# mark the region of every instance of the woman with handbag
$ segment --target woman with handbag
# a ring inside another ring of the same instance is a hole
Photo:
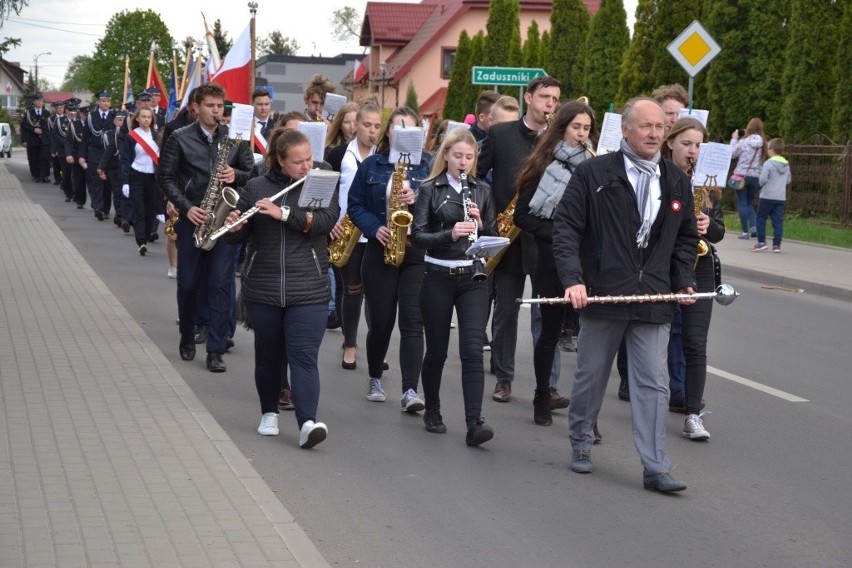
[[[740,238],[746,240],[756,236],[756,213],[753,203],[759,191],[759,177],[763,162],[766,156],[766,141],[762,119],[754,117],[749,121],[742,139],[737,129],[731,134],[732,157],[737,159],[737,164],[728,183],[728,187],[734,187],[737,191],[737,205],[742,231]]]

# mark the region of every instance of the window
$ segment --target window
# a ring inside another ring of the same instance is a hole
[[[456,48],[442,48],[441,67],[441,78],[449,80],[451,75],[454,60],[456,52]]]

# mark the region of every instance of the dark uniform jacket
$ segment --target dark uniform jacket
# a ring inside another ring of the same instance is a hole
[[[484,178],[489,171],[493,169],[493,175],[491,185],[494,197],[494,203],[497,214],[505,210],[517,192],[517,177],[527,157],[537,141],[538,133],[528,128],[522,118],[516,121],[492,125],[483,143],[477,166],[477,177]],[[532,274],[537,260],[537,252],[534,240],[529,234],[522,233],[508,248],[496,269],[502,272]]]
[[[112,128],[114,123],[115,111],[111,110],[107,111],[105,120],[100,117],[100,108],[89,112],[85,120],[85,148],[83,156],[87,162],[92,162],[91,166],[96,167],[106,147],[103,137],[104,132]]]
[[[25,112],[20,124],[22,135],[22,142],[24,142],[29,146],[35,147],[46,146],[50,146],[51,142],[49,131],[48,122],[49,112],[42,107],[41,116],[37,116],[35,108],[31,107]],[[36,128],[40,128],[42,132],[40,135],[35,133]]]
[[[52,117],[53,121],[50,129],[51,139],[51,154],[57,154],[63,158],[67,155],[65,153],[65,142],[70,133],[69,129],[70,120],[65,114]]]
[[[560,279],[565,288],[578,284],[585,284],[589,295],[621,295],[670,293],[688,286],[696,288],[693,266],[696,258],[697,236],[690,179],[673,163],[665,159],[660,161],[661,202],[658,214],[652,225],[647,248],[640,249],[635,240],[641,223],[635,193],[625,170],[623,153],[619,151],[587,160],[577,167],[558,205],[554,219],[553,252]],[[592,317],[636,320],[652,323],[665,323],[671,321],[674,310],[674,303],[589,304],[582,312]]]
[[[68,135],[64,141],[64,156],[72,156],[76,165],[79,158],[84,154],[84,146],[86,142],[86,125],[79,117],[69,121],[69,130]]]
[[[196,122],[177,130],[169,136],[165,147],[161,150],[158,174],[158,183],[165,197],[175,205],[182,215],[186,215],[191,207],[199,205],[204,197],[212,174],[215,170],[220,144],[227,141],[228,129],[224,126],[218,126],[213,141],[209,141],[201,126]],[[227,162],[235,171],[234,187],[243,187],[249,179],[253,161],[252,155],[246,142],[231,145]]]
[[[275,201],[276,205],[290,207],[290,214],[286,222],[261,214],[254,214],[237,233],[228,233],[224,238],[231,244],[248,241],[242,277],[243,300],[281,307],[327,303],[329,296],[328,264],[327,255],[328,234],[337,221],[340,209],[336,189],[329,207],[312,211],[313,221],[309,232],[305,234],[308,210],[299,207],[298,202],[302,187],[300,186]],[[237,209],[243,212],[254,206],[258,200],[271,196],[293,183],[293,179],[277,170],[250,180],[241,195]]]
[[[428,255],[435,258],[449,260],[462,260],[467,258],[465,252],[470,245],[469,239],[464,236],[453,242],[452,233],[453,226],[464,219],[464,211],[463,196],[450,186],[446,171],[435,178],[428,180],[421,185],[414,208],[414,219],[411,232],[411,239],[414,246],[425,249]],[[478,236],[496,236],[495,211],[489,185],[470,176],[468,182],[470,188],[472,201],[477,204],[483,224]]]

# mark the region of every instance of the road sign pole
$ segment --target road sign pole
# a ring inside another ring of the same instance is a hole
[[[694,100],[693,98],[694,84],[694,77],[693,75],[689,75],[688,86],[688,96],[690,107],[690,109],[692,105]]]

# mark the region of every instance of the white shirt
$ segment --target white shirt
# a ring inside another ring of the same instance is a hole
[[[152,159],[141,145],[137,142],[134,147],[135,149],[135,154],[133,162],[131,166],[132,169],[142,173],[152,174],[155,173],[155,166]],[[141,128],[137,127],[134,130],[154,151],[159,157],[159,149],[157,144],[153,138],[151,132],[146,132]]]
[[[661,171],[659,165],[657,165],[656,172],[651,178],[649,186],[649,199],[651,207],[651,215],[652,225],[657,216],[661,206],[661,190],[660,181]],[[636,165],[626,156],[624,156],[624,164],[628,179],[635,191],[640,175],[640,171]]]

